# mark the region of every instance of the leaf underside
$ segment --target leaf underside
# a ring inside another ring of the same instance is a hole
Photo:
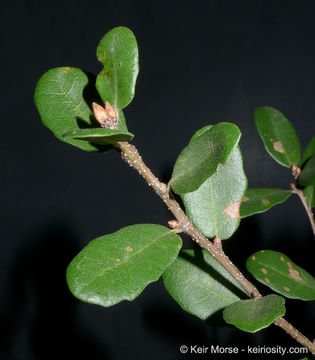
[[[231,237],[238,227],[240,222],[240,215],[239,210],[240,204],[246,190],[247,184],[247,180],[243,169],[242,156],[238,145],[232,152],[224,165],[219,166],[218,170],[210,177],[194,192],[183,194],[182,199],[185,206],[187,216],[202,233],[207,237],[213,237],[217,235],[223,240]]]
[[[94,128],[92,129],[82,129],[69,132],[63,135],[65,137],[70,137],[74,139],[78,139],[82,140],[87,141],[93,144],[106,145],[115,143],[119,141],[131,141],[134,135],[126,131],[125,132],[117,130],[113,130],[102,128]]]
[[[244,331],[252,333],[267,327],[271,324],[278,318],[284,315],[286,311],[285,306],[285,299],[277,295],[269,295],[262,297],[248,300],[244,300],[236,302],[226,308],[223,313],[224,319],[227,323],[231,324]]]
[[[241,299],[247,298],[247,295],[236,281],[232,277],[213,257],[203,250],[183,250],[172,264],[166,270],[163,275],[163,281],[166,289],[178,304],[187,312],[196,316],[203,320],[210,320],[217,316],[224,308],[232,303]]]

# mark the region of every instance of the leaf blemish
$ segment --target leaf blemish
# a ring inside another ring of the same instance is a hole
[[[133,252],[133,248],[132,248],[129,246],[124,249],[128,252]]]
[[[116,260],[118,263],[121,262],[121,259],[116,259]]]
[[[285,261],[284,257],[282,255],[280,258],[281,261]]]
[[[252,259],[253,261],[257,259],[256,258],[255,256],[252,256]]]
[[[184,265],[180,268],[179,272],[181,272],[185,269],[185,265]]]
[[[270,280],[268,278],[264,278],[264,279],[266,283],[270,283]]]
[[[270,203],[271,202],[267,200],[263,200],[263,205],[268,206]]]
[[[273,144],[274,150],[278,152],[283,154],[284,152],[285,154],[285,151],[281,142],[279,140],[278,142],[274,142]]]
[[[290,290],[288,287],[284,286],[283,285],[283,289],[287,292],[291,291]]]
[[[292,264],[289,262],[287,262],[289,272],[288,276],[293,279],[297,281],[302,282],[304,281],[300,276],[299,272],[293,268]]]
[[[261,271],[265,274],[269,273],[268,272],[265,268],[261,268]]]
[[[242,202],[245,202],[250,200],[251,199],[245,196],[244,198],[243,196]]]
[[[240,219],[240,208],[241,200],[230,204],[226,207],[225,207],[223,211],[225,215],[233,219]]]

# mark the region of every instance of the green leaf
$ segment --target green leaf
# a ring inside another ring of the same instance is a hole
[[[300,184],[305,186],[310,185],[314,185],[315,187],[315,154],[313,154],[313,156],[308,160],[303,168],[302,172],[298,178],[299,185]]]
[[[251,189],[247,189],[245,196],[242,200],[240,209],[240,213],[241,219],[255,214],[264,212],[268,210],[275,205],[282,203],[289,198],[292,194],[292,192],[288,190],[277,189],[265,188],[255,188]]]
[[[306,271],[294,263],[284,254],[276,251],[266,250],[262,250],[255,253],[247,259],[246,266],[248,270],[256,279],[275,291],[289,298],[294,298],[304,300],[315,300],[315,279]]]
[[[227,307],[223,312],[224,319],[227,323],[231,324],[244,331],[252,333],[267,327],[271,324],[278,318],[284,315],[286,311],[285,306],[285,299],[277,295],[270,295],[249,300],[241,300]]]
[[[158,279],[169,265],[175,260],[182,245],[181,238],[168,228],[158,225],[143,224],[125,227],[112,234],[100,237],[90,242],[71,262],[67,270],[67,283],[74,296],[83,301],[108,307],[118,303],[123,300],[134,300],[148,284]]]
[[[256,109],[254,114],[256,126],[268,153],[280,164],[287,167],[290,167],[294,164],[298,164],[300,159],[300,144],[293,126],[289,120],[279,111],[273,107],[264,106]]]
[[[187,216],[200,231],[207,237],[213,237],[217,235],[222,239],[227,239],[235,232],[240,222],[239,209],[241,200],[244,195],[247,185],[247,180],[243,169],[242,156],[239,147],[235,147],[225,164],[220,166],[215,174],[210,177],[194,192],[183,194],[182,199],[185,206]]]
[[[41,77],[37,84],[35,92],[34,100],[41,117],[42,121],[54,134],[58,139],[67,142],[84,150],[89,151],[98,151],[97,147],[91,144],[78,140],[63,137],[63,133],[76,129],[80,129],[79,123],[82,123],[86,128],[91,126],[90,118],[92,114],[90,109],[85,101],[83,97],[83,91],[88,85],[89,81],[88,77],[82,70],[68,67],[62,67],[49,70]]]
[[[82,140],[87,141],[93,144],[106,145],[115,143],[119,141],[129,141],[135,136],[128,132],[124,132],[117,130],[112,130],[104,128],[94,128],[92,129],[85,129],[75,130],[64,134],[64,137],[70,137],[74,139],[78,139]]]
[[[307,203],[308,206],[311,210],[314,206],[315,208],[315,187],[311,185],[308,185],[307,187],[303,189],[303,193]]]
[[[208,319],[218,313],[224,308],[234,302],[247,297],[243,290],[237,282],[232,277],[213,257],[203,250],[183,250],[169,268],[167,268],[163,275],[163,281],[166,289],[173,298],[185,311],[198,317],[203,320]]]
[[[229,156],[238,143],[241,135],[238,127],[233,124],[223,122],[213,126],[191,141],[185,149],[180,154],[175,164],[172,176],[171,183],[172,189],[178,194],[182,194],[194,191],[198,189],[202,183],[216,172],[218,166],[225,164]]]
[[[125,27],[116,27],[105,34],[105,35],[100,42],[97,49],[97,59],[103,64],[104,68],[97,78],[96,83],[96,87],[104,103],[107,101],[116,109],[121,109],[127,106],[132,100],[134,96],[136,81],[139,70],[138,61],[138,49],[136,40],[131,30]]]
[[[301,160],[299,164],[300,168],[315,152],[315,136],[314,136],[309,143],[306,148],[304,152]]]

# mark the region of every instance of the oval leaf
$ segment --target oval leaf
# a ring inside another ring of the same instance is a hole
[[[172,189],[178,194],[183,194],[197,190],[203,182],[215,173],[219,164],[224,165],[229,156],[239,141],[241,133],[238,127],[233,124],[223,122],[213,126],[194,139],[180,154],[175,164],[172,176],[171,183]]]
[[[251,189],[247,189],[245,196],[242,200],[240,209],[240,213],[241,219],[255,214],[264,212],[268,210],[275,205],[282,203],[289,198],[292,194],[292,192],[288,190],[277,189],[263,188],[255,188]]]
[[[304,300],[315,300],[315,279],[306,271],[294,263],[285,255],[276,251],[266,250],[262,250],[255,253],[247,259],[246,266],[248,270],[256,279],[275,291],[289,298],[294,298]]]
[[[167,268],[163,275],[163,281],[166,289],[174,299],[185,311],[198,317],[203,320],[208,319],[230,304],[243,298],[247,298],[247,294],[243,290],[230,274],[210,255],[206,251],[200,250],[183,250],[170,267]]]
[[[266,296],[249,300],[244,300],[236,302],[226,308],[223,312],[224,319],[227,323],[231,324],[244,331],[252,333],[267,327],[271,324],[278,318],[284,315],[286,311],[285,306],[285,299],[277,295],[269,295]]]
[[[307,203],[308,206],[311,210],[314,206],[315,208],[315,187],[311,185],[310,185],[303,189],[303,193]]]
[[[135,136],[128,132],[124,132],[117,130],[112,130],[104,128],[92,128],[90,129],[85,129],[75,130],[67,133],[62,136],[66,137],[70,137],[74,139],[78,139],[82,140],[87,141],[93,144],[106,145],[115,143],[119,141],[130,141]]]
[[[309,143],[306,148],[304,152],[301,160],[299,166],[301,167],[315,152],[315,136],[314,136]]]
[[[123,300],[134,300],[150,282],[157,281],[166,268],[175,260],[182,245],[181,238],[168,228],[158,225],[143,224],[125,227],[110,235],[103,236],[92,241],[72,260],[67,270],[67,283],[73,295],[83,301],[108,307],[118,303]]]
[[[125,27],[116,27],[108,32],[101,40],[97,49],[97,59],[103,64],[104,68],[97,78],[96,83],[96,87],[104,103],[107,101],[117,109],[121,109],[127,106],[134,97],[136,80],[139,71],[138,60],[138,49],[136,40],[131,30]]]
[[[87,86],[89,82],[88,76],[80,69],[68,67],[62,67],[49,70],[41,77],[37,84],[34,97],[35,103],[40,114],[42,121],[54,134],[58,139],[67,142],[84,150],[89,151],[99,151],[99,148],[87,142],[70,138],[64,138],[63,134],[68,131],[79,130],[81,125],[84,127],[91,127],[91,123],[90,119],[92,115],[91,110],[86,103],[83,97],[83,91]]]
[[[313,155],[306,163],[298,179],[299,184],[306,186],[309,185],[314,185],[315,187],[315,154],[313,154]]]
[[[240,216],[239,209],[242,198],[246,190],[247,180],[243,169],[242,156],[238,146],[232,152],[224,166],[219,166],[217,172],[206,180],[196,191],[182,195],[182,199],[185,206],[187,216],[200,231],[207,237],[213,237],[217,235],[222,239],[228,239],[236,230],[240,221]]]
[[[300,144],[293,126],[289,120],[279,111],[273,107],[264,106],[256,109],[254,114],[256,126],[267,151],[277,162],[286,167],[290,167],[294,164],[298,164],[300,159]]]

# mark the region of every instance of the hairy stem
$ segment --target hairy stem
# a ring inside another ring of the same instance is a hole
[[[262,296],[258,291],[244,276],[236,267],[225,254],[221,247],[215,245],[195,228],[179,205],[176,200],[172,199],[170,195],[170,189],[166,184],[159,181],[143,161],[136,147],[126,142],[118,142],[116,146],[121,150],[122,157],[132,168],[136,169],[139,173],[153,189],[157,194],[161,198],[178,221],[183,231],[187,234],[197,243],[218,261],[251,297],[256,298]],[[297,341],[304,346],[308,348],[311,353],[315,355],[315,345],[307,338],[296,329],[283,318],[282,317],[277,319],[274,323],[285,331]]]

